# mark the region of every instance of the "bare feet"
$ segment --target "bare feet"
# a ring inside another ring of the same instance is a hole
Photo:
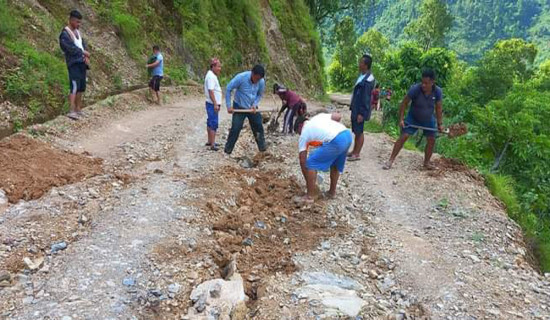
[[[294,203],[299,204],[312,204],[314,203],[314,199],[306,195],[304,196],[297,196],[293,198]]]
[[[394,161],[388,161],[382,168],[385,170],[390,170],[392,168],[393,162]]]
[[[436,170],[437,168],[436,166],[429,162],[425,162],[427,163],[424,163],[424,169],[432,171],[432,170]]]

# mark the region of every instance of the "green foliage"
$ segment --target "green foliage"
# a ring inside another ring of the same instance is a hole
[[[64,95],[61,92],[68,87],[67,71],[64,61],[46,52],[36,50],[32,45],[19,41],[6,41],[5,45],[9,52],[20,57],[20,67],[14,70],[9,70],[5,77],[5,91],[7,98],[17,104],[28,104],[31,117],[40,116],[45,116],[51,113],[54,114],[63,108]]]
[[[334,31],[336,44],[336,49],[333,57],[333,61],[329,68],[328,72],[331,88],[335,90],[339,90],[348,91],[352,89],[358,74],[358,67],[357,67],[359,55],[355,49],[356,37],[353,19],[347,17],[335,25]]]
[[[355,45],[356,51],[360,54],[368,53],[372,56],[373,60],[372,70],[373,74],[377,75],[377,82],[385,82],[385,74],[386,73],[382,72],[382,67],[386,62],[387,57],[390,45],[389,41],[382,33],[375,29],[370,29],[361,35],[357,40]]]
[[[428,50],[433,47],[441,47],[445,46],[445,35],[451,29],[453,18],[448,11],[445,3],[441,0],[423,0],[420,10],[421,14],[417,19],[408,24],[405,30],[405,34],[406,34],[417,42],[424,50]]]
[[[540,0],[500,0],[470,1],[440,0],[441,3],[445,3],[448,11],[453,17],[453,22],[450,30],[446,33],[444,45],[455,51],[459,58],[471,63],[477,60],[500,39],[519,38],[526,39],[537,44],[541,52],[537,62],[543,61],[550,58],[550,2]],[[353,16],[359,33],[373,27],[384,32],[394,45],[400,45],[411,37],[403,32],[409,22],[414,21],[421,16],[421,7],[418,0],[403,0],[399,1],[387,0],[377,0],[375,4],[360,11],[350,9],[341,11],[334,17]],[[324,35],[323,39],[324,45],[330,47],[332,39],[329,35]],[[322,25],[326,31],[333,27],[329,19]],[[364,1],[369,4],[374,1]]]
[[[537,54],[537,49],[532,43],[528,43],[521,39],[511,39],[498,42],[493,49],[487,52],[480,61],[476,70],[476,80],[474,84],[478,93],[476,97],[481,105],[497,98],[501,98],[512,88],[515,81],[523,82],[531,77],[533,73],[532,69],[533,63]]]
[[[170,66],[165,68],[166,69],[166,73],[168,77],[172,82],[174,84],[179,85],[184,85],[188,78],[187,71],[184,65],[180,67],[181,66],[174,67]]]
[[[313,18],[317,24],[321,24],[325,19],[332,17],[338,12],[346,10],[359,10],[365,8],[367,1],[363,0],[305,0],[305,2],[309,8],[310,13]]]
[[[6,0],[0,0],[0,38],[7,37],[5,38],[13,39],[17,33],[20,25],[20,21],[17,15],[14,14],[12,9],[8,5]]]
[[[375,119],[371,119],[371,120],[366,122],[364,127],[365,131],[372,133],[379,133],[383,132],[383,128],[384,129],[382,125],[379,121]]]
[[[283,0],[270,0],[269,3],[274,15],[279,22],[280,28],[285,38],[285,43],[286,47],[303,78],[303,81],[307,87],[312,88],[316,87],[322,89],[315,91],[316,95],[320,95],[324,94],[324,87],[325,79],[323,71],[324,67],[324,62],[319,34],[316,30],[313,22],[308,13],[308,8],[303,1]],[[286,81],[283,74],[278,76],[283,76],[281,80]],[[311,52],[315,53],[314,57],[311,56]]]

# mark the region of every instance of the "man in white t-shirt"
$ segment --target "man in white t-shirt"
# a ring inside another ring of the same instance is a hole
[[[330,188],[328,194],[329,198],[336,196],[336,188],[339,177],[344,169],[348,151],[352,142],[352,134],[344,125],[340,123],[342,114],[336,113],[329,114],[323,113],[315,116],[305,123],[300,133],[299,146],[299,156],[302,172],[306,181],[307,189],[307,193],[303,198],[299,198],[297,202],[313,203],[316,190],[317,171],[330,171]],[[311,147],[317,147],[311,151],[308,158],[308,149]]]
[[[206,100],[207,124],[207,128],[208,140],[205,146],[209,146],[214,151],[218,151],[218,146],[215,141],[219,120],[218,115],[222,101],[222,93],[218,78],[221,72],[221,61],[213,57],[210,62],[210,69],[205,76],[204,85],[204,89]]]

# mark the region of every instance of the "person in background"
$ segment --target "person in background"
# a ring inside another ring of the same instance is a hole
[[[158,45],[153,45],[153,56],[157,57],[153,63],[149,63],[145,66],[149,69],[151,69],[151,74],[152,76],[149,82],[149,86],[151,95],[153,99],[156,97],[156,103],[160,105],[161,101],[159,92],[160,90],[160,84],[164,74],[163,69],[164,71],[164,65],[163,56]]]
[[[215,58],[210,60],[210,67],[205,77],[204,84],[204,89],[206,101],[207,123],[207,133],[208,139],[206,145],[210,147],[211,150],[218,151],[218,146],[215,141],[216,139],[216,133],[218,128],[219,118],[218,116],[222,101],[222,93],[218,78],[221,72],[221,63],[219,59]]]
[[[402,131],[401,136],[396,142],[389,160],[383,168],[387,170],[391,169],[394,162],[409,136],[414,135],[418,129],[416,126],[430,128],[433,130],[423,130],[423,133],[427,140],[425,151],[424,163],[424,167],[429,170],[435,169],[430,161],[435,143],[436,131],[443,132],[442,119],[442,92],[441,88],[435,85],[435,71],[428,69],[423,71],[422,76],[422,82],[411,87],[400,105],[399,118],[399,125]],[[410,102],[411,106],[406,119],[404,119],[405,112]]]
[[[372,92],[371,101],[371,109],[377,111],[380,109],[380,88],[379,84],[376,84],[375,88]]]
[[[352,142],[352,137],[351,133],[344,125],[340,123],[342,116],[338,113],[323,113],[315,116],[305,122],[300,132],[299,145],[299,159],[302,172],[306,181],[307,193],[304,197],[296,198],[294,202],[305,203],[313,203],[316,191],[317,171],[330,171],[330,188],[327,195],[331,198],[335,197],[338,179],[344,170],[347,154]],[[308,150],[310,146],[316,146],[317,148],[308,155]]]
[[[264,67],[260,65],[255,65],[252,70],[243,72],[235,76],[229,83],[226,88],[226,104],[228,113],[232,114],[232,122],[231,127],[224,150],[227,155],[231,154],[237,141],[243,126],[245,118],[248,118],[254,136],[260,152],[266,151],[263,123],[261,114],[257,112],[258,107],[265,90],[265,71]],[[232,102],[232,92],[235,91],[235,96]]]
[[[352,151],[348,156],[350,161],[355,161],[360,160],[360,154],[364,141],[364,129],[365,121],[369,121],[371,114],[371,98],[372,92],[375,86],[375,79],[371,72],[372,62],[372,56],[365,54],[360,58],[359,63],[360,76],[358,78],[354,87],[350,108],[351,112],[351,122],[352,130],[355,136],[354,147]]]
[[[280,116],[285,109],[286,111],[284,116],[283,133],[294,133],[295,120],[295,116],[299,116],[304,115],[307,111],[307,105],[299,95],[283,86],[276,83],[273,87],[273,92],[279,96],[283,103],[282,108],[277,116],[277,121]]]
[[[67,116],[71,119],[76,120],[85,115],[82,111],[82,94],[86,91],[87,71],[89,64],[90,54],[87,50],[87,45],[82,36],[79,30],[83,17],[79,11],[74,10],[70,12],[68,25],[63,29],[59,37],[60,46],[65,56],[66,63],[68,68],[70,89],[69,98],[70,111]]]

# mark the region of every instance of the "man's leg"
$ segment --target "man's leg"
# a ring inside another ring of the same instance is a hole
[[[261,152],[266,151],[265,141],[264,130],[262,121],[262,117],[260,113],[255,113],[257,114],[247,114],[252,131],[258,146],[259,151]]]
[[[315,199],[316,192],[317,172],[317,171],[307,169],[306,185],[307,189],[307,193],[306,197],[311,200]]]
[[[407,133],[402,133],[401,137],[398,139],[394,145],[390,159],[386,165],[383,168],[387,170],[391,168],[397,156],[403,147],[409,136]]]
[[[76,95],[75,100],[75,112],[79,113],[80,112],[82,111],[82,92],[78,92]]]
[[[234,113],[232,116],[232,124],[227,140],[224,150],[225,153],[230,154],[231,154],[237,141],[243,126],[244,121],[247,115],[243,114]]]
[[[355,133],[354,146],[352,153],[353,156],[358,157],[359,157],[364,143],[364,133],[362,132],[358,133]]]
[[[336,189],[340,173],[337,167],[336,166],[332,166],[330,170],[330,188],[328,193],[331,198],[336,196]]]
[[[435,140],[436,142],[435,136],[428,136],[426,137],[427,141],[426,148],[425,148],[424,167],[432,169],[433,167],[433,165],[431,165],[430,160],[432,156],[434,147],[435,145]]]

